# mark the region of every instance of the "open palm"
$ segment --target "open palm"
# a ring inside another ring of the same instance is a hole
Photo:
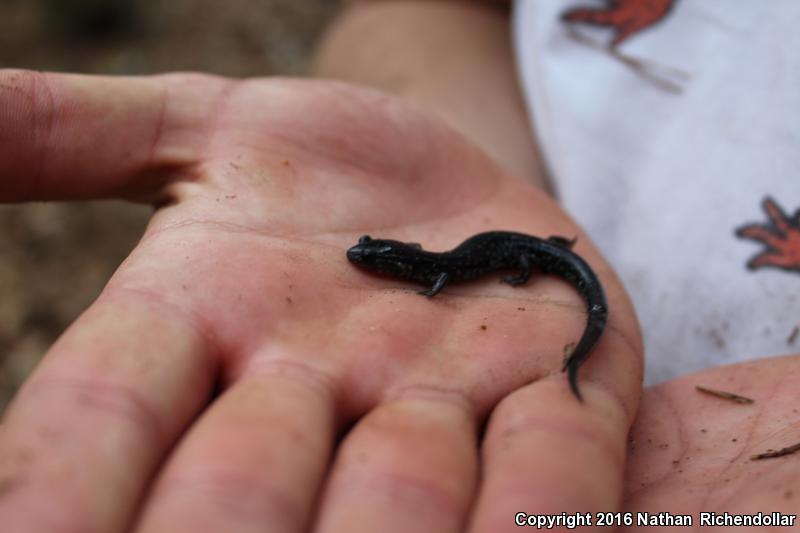
[[[455,133],[384,95],[333,83],[285,80],[233,81],[190,74],[138,79],[109,79],[4,71],[0,79],[0,200],[11,201],[123,197],[158,207],[143,238],[97,300],[59,340],[15,399],[4,420],[0,443],[0,522],[11,531],[410,531],[514,531],[514,514],[614,510],[621,504],[626,434],[638,404],[641,348],[636,322],[620,284],[580,230],[542,193],[506,174]],[[347,263],[344,252],[362,234],[420,242],[428,249],[444,251],[476,232],[494,229],[579,238],[575,249],[593,265],[605,284],[611,311],[608,330],[580,374],[584,405],[574,399],[560,370],[565,347],[579,338],[585,323],[585,305],[568,283],[541,277],[518,289],[489,280],[451,287],[431,301],[416,294],[411,285],[365,274]]]
[[[747,515],[781,513],[797,516],[800,505],[800,464],[797,454],[763,460],[752,459],[768,450],[779,450],[800,443],[800,412],[797,407],[797,384],[800,377],[800,354],[716,368],[681,377],[648,389],[643,396],[639,415],[630,436],[624,507],[628,512],[691,514],[694,526],[701,526],[700,513]],[[725,391],[732,391],[753,399],[754,403],[744,405],[701,394],[696,389],[697,385]],[[747,531],[775,531],[776,527],[747,527]],[[721,530],[730,531],[718,522],[711,522]],[[652,527],[640,528],[651,532]]]

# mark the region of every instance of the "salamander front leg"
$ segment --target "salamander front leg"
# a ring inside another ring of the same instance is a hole
[[[449,279],[449,275],[446,271],[439,274],[432,288],[424,291],[419,291],[419,294],[429,297],[432,297],[439,293],[445,286]]]
[[[532,274],[532,267],[528,256],[521,256],[518,264],[520,271],[518,275],[514,276],[506,276],[500,281],[515,286],[526,283],[530,278]]]

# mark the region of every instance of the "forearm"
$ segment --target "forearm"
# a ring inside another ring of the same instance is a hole
[[[451,125],[480,146],[509,172],[522,177],[541,187],[545,186],[545,177],[519,89],[511,49],[507,2],[465,0],[459,1],[361,0],[350,3],[322,41],[312,70],[316,76],[335,78],[371,86],[400,95],[439,115]]]

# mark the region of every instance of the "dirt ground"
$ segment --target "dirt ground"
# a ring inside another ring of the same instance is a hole
[[[341,5],[337,0],[172,0],[163,3],[145,0],[0,0],[0,67],[110,74],[144,74],[171,71],[201,71],[231,76],[302,75],[317,38]],[[135,245],[146,224],[151,209],[119,202],[93,202],[77,204],[32,204],[0,207],[0,399],[0,415],[21,383],[61,332],[92,302],[120,262]]]

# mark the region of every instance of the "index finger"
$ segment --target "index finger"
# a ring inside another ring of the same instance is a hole
[[[0,523],[5,531],[45,532],[90,531],[101,533],[125,530],[148,482],[165,455],[211,395],[217,369],[216,352],[200,329],[179,307],[141,293],[122,291],[104,294],[58,341],[17,395],[4,416],[0,452]]]
[[[197,161],[203,141],[204,124],[211,120],[211,106],[203,106],[223,92],[227,81],[209,76],[179,75],[135,78],[129,77],[108,77],[47,73],[19,70],[0,70],[0,201],[65,200],[147,196],[166,182],[167,174],[159,170],[189,165]],[[203,93],[193,94],[191,86],[202,86]],[[177,90],[182,98],[173,97]]]

